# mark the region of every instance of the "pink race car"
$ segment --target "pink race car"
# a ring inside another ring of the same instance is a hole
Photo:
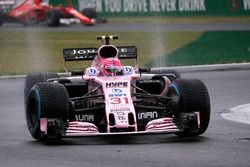
[[[195,136],[203,134],[206,130],[209,124],[210,116],[210,101],[207,89],[203,82],[198,79],[183,79],[177,71],[160,68],[151,69],[147,68],[138,68],[137,48],[134,46],[115,46],[110,44],[110,40],[119,38],[116,36],[102,36],[96,38],[104,43],[100,48],[75,48],[63,50],[64,62],[64,66],[68,76],[60,76],[56,74],[44,73],[34,74],[28,75],[25,81],[25,97],[26,118],[29,131],[34,139],[40,140],[59,139],[66,137],[79,137],[109,135],[125,135],[144,134],[173,133],[179,136]],[[86,61],[91,59],[93,64],[82,72],[76,71],[68,72],[66,62],[73,61]],[[120,62],[125,59],[135,59],[134,66],[125,66]]]

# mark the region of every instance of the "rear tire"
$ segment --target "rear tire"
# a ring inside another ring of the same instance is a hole
[[[83,9],[81,13],[91,19],[96,18],[97,17],[97,13],[95,9],[91,8],[86,8],[84,9]]]
[[[81,13],[91,19],[95,19],[95,22],[98,23],[106,23],[107,22],[107,18],[103,17],[99,17],[95,9],[93,8],[87,8],[83,9]]]
[[[2,11],[0,9],[0,26],[2,26],[4,22],[4,15]]]
[[[204,83],[198,79],[177,79],[170,85],[169,90],[169,96],[173,95],[177,95],[180,99],[178,108],[178,112],[181,113],[196,112],[200,111],[200,127],[198,131],[196,132],[190,132],[186,131],[179,133],[175,135],[182,136],[197,136],[203,134],[207,129],[209,124],[210,118],[210,100],[208,91]]]
[[[28,129],[32,137],[37,140],[46,140],[46,135],[41,132],[40,127],[40,118],[55,118],[64,120],[68,117],[69,113],[69,97],[66,88],[62,85],[58,83],[51,83],[46,82],[42,83],[38,83],[32,88],[28,97],[26,112],[26,118]],[[60,136],[55,136],[56,140],[60,138]]]
[[[54,9],[51,10],[50,9],[47,13],[46,11],[46,24],[50,27],[56,27],[60,25],[60,20],[61,16],[60,12]]]

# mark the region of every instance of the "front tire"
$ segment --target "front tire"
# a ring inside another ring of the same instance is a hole
[[[199,112],[200,114],[200,126],[197,132],[193,132],[185,131],[184,129],[184,132],[178,133],[175,135],[182,136],[197,136],[203,134],[207,129],[209,124],[210,118],[210,100],[208,91],[204,83],[198,79],[177,79],[170,85],[169,90],[169,95],[172,96],[174,95],[179,97],[178,114],[182,113]]]
[[[67,119],[67,118],[69,114],[69,96],[65,87],[62,85],[58,83],[49,83],[43,82],[45,83],[39,83],[32,87],[32,88],[28,97],[26,112],[26,116],[27,126],[30,133],[33,138],[37,140],[45,140],[47,136],[41,132],[40,125],[40,119],[43,118],[55,118],[63,120]],[[56,139],[60,138],[60,136],[54,136]]]
[[[46,82],[46,80],[53,78],[59,78],[59,75],[55,73],[34,73],[36,74],[31,74],[27,75],[26,80],[25,78],[24,94],[25,104],[27,103],[27,99],[29,95],[30,91],[33,86],[39,82]]]

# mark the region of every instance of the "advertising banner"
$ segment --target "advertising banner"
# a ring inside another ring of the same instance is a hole
[[[16,1],[12,0],[0,0],[0,8],[1,12],[6,13],[10,11],[13,7],[15,5]]]
[[[152,16],[156,15],[161,16],[176,16],[181,15],[179,16],[193,15],[191,16],[201,15],[216,16],[214,15],[223,16],[246,15],[250,15],[250,0],[79,0],[79,8],[82,9],[88,7],[92,7],[96,9],[100,14],[108,16]]]
[[[190,16],[237,16],[250,16],[250,0],[71,0],[75,8],[80,10],[91,7],[96,9],[98,13],[104,16]],[[50,4],[56,5],[61,4],[66,5],[66,1],[58,0],[50,0]]]

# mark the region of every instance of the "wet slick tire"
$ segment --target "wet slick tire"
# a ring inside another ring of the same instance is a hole
[[[4,22],[4,15],[2,11],[0,9],[0,26],[2,26]]]
[[[45,82],[49,79],[54,78],[59,78],[59,75],[55,73],[33,73],[35,74],[30,74],[25,78],[24,89],[24,96],[25,106],[27,103],[27,99],[29,95],[30,91],[33,86],[39,82]]]
[[[28,129],[31,135],[34,139],[40,140],[44,140],[48,137],[40,131],[40,118],[53,118],[63,120],[67,119],[69,111],[69,96],[66,89],[62,84],[56,83],[45,82],[43,83],[38,83],[32,87],[32,88],[28,97],[26,112],[26,118]],[[52,136],[59,140],[60,136],[59,136]]]
[[[95,9],[93,8],[86,8],[84,9],[83,9],[81,13],[91,19],[96,18],[97,17],[97,13]]]
[[[176,135],[181,136],[197,136],[202,134],[206,131],[209,124],[210,118],[210,100],[208,91],[204,83],[198,79],[178,79],[172,82],[169,88],[169,94],[179,96],[179,101],[178,110],[179,114],[183,113],[200,112],[200,126],[197,132],[187,131],[182,132],[180,133],[176,133]]]
[[[103,17],[99,17],[95,9],[93,8],[84,8],[81,13],[91,19],[95,19],[95,22],[98,23],[106,23],[107,22],[107,18]]]

